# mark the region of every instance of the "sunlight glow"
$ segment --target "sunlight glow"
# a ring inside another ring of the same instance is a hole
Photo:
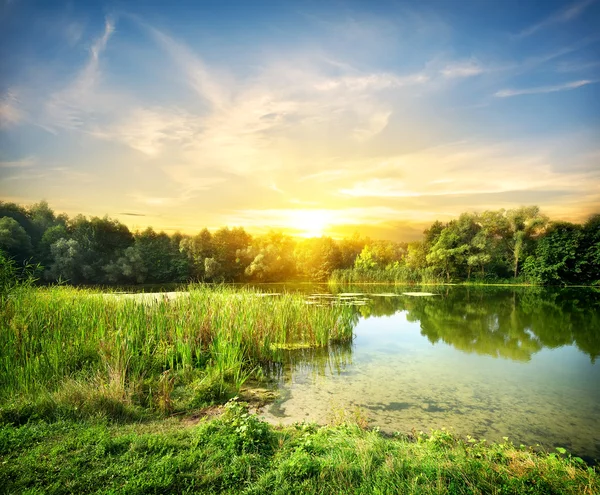
[[[288,227],[299,232],[295,235],[308,238],[313,237],[321,237],[330,225],[331,215],[325,210],[295,210],[289,213]]]

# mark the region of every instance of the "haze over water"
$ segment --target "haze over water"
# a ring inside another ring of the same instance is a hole
[[[350,346],[332,348],[329,352],[291,351],[283,359],[283,369],[278,377],[282,398],[264,412],[271,421],[289,423],[303,420],[325,422],[340,416],[342,409],[349,418],[357,414],[387,432],[428,431],[432,428],[451,428],[458,434],[499,441],[506,436],[516,444],[537,445],[550,449],[560,446],[589,459],[600,459],[600,334],[600,305],[597,291],[589,289],[550,290],[532,289],[480,289],[452,287],[433,291],[440,295],[420,298],[401,295],[402,289],[396,289],[397,296],[370,294],[366,305],[359,306],[360,316],[355,329],[356,338]]]

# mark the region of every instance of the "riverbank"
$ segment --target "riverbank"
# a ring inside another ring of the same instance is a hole
[[[104,421],[34,421],[22,426],[0,426],[0,493],[51,493],[55,494],[104,493],[176,493],[315,494],[319,493],[494,494],[594,494],[600,492],[600,476],[598,471],[560,449],[545,455],[507,442],[492,444],[470,438],[461,439],[443,430],[406,436],[384,437],[376,430],[365,430],[352,423],[323,426],[302,423],[283,428],[270,426],[249,413],[243,404],[229,402],[221,416],[188,417],[121,424]]]

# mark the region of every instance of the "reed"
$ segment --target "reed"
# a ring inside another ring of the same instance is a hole
[[[277,349],[286,346],[322,347],[334,342],[349,342],[352,338],[355,315],[353,309],[345,306],[321,307],[307,304],[301,295],[287,293],[267,297],[254,290],[219,287],[195,286],[175,296],[101,294],[93,291],[65,287],[23,290],[13,293],[0,311],[0,401],[47,396],[64,398],[65,390],[87,390],[112,401],[167,410],[172,402],[166,395],[185,385],[196,384],[198,389],[210,389],[212,396],[223,395],[227,390],[235,392],[254,371],[277,358]],[[79,398],[78,406],[85,406]]]

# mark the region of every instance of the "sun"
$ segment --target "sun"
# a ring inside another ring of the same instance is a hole
[[[324,210],[295,210],[290,213],[287,227],[297,232],[298,236],[307,238],[314,237],[321,237],[330,225],[330,215],[328,211]]]

